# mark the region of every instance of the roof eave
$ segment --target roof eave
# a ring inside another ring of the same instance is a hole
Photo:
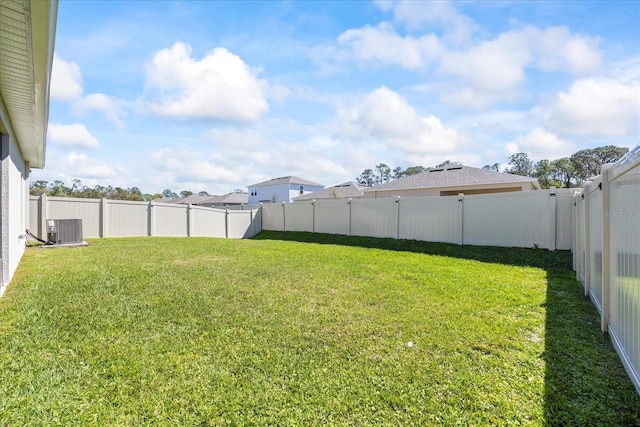
[[[29,162],[29,167],[43,168],[45,164],[46,138],[49,110],[50,81],[53,62],[58,4],[57,0],[30,2],[30,15],[27,24],[29,30],[32,53],[33,104],[33,136],[30,138],[30,132],[24,130],[17,139],[25,160]]]

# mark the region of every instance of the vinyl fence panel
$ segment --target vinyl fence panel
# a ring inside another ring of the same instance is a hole
[[[609,330],[615,345],[632,379],[640,393],[640,164],[625,173],[615,178],[611,185],[611,202],[610,211],[602,213],[609,216],[611,231],[611,250],[613,277],[610,287],[611,302],[611,310]]]
[[[152,226],[151,227],[153,236],[188,236],[188,231],[187,212],[188,206],[179,204],[159,204],[153,203],[151,207]]]
[[[262,218],[262,230],[280,231],[284,231],[284,211],[283,204],[275,204],[269,203],[267,204],[263,204],[261,208]]]
[[[438,197],[416,198],[406,198],[400,199],[399,214],[399,239],[411,239],[436,242],[459,243],[461,227],[460,202],[458,196]]]
[[[347,235],[350,235],[350,226],[351,200],[341,199],[339,200],[324,200],[315,202],[315,232],[321,233]]]
[[[104,209],[106,209],[106,229],[102,237],[115,236],[147,236],[149,233],[149,203],[144,202],[109,200]]]
[[[85,238],[100,237],[100,200],[96,199],[68,198],[66,197],[47,197],[47,219],[82,219],[83,237]]]
[[[550,196],[548,191],[526,191],[526,192],[474,195],[464,196],[463,236],[463,244],[515,247],[537,247],[550,249],[552,240],[550,236],[551,232],[550,225],[551,220],[549,202]]]
[[[557,211],[556,218],[556,249],[561,250],[569,250],[572,248],[573,228],[573,217],[572,213],[573,207],[573,194],[576,189],[558,189],[556,193],[556,207]]]
[[[312,202],[297,202],[295,203],[284,203],[283,205],[285,220],[285,231],[293,231],[314,232],[314,207]]]
[[[397,238],[398,232],[398,209],[399,199],[388,199],[357,199],[351,201],[351,235],[387,238]]]
[[[228,238],[240,239],[253,237],[254,233],[252,225],[252,221],[255,212],[250,210],[245,211],[229,211],[227,216]]]
[[[190,235],[193,236],[226,238],[226,228],[225,224],[226,218],[226,210],[206,208],[195,206],[191,206],[191,231]]]
[[[588,197],[589,221],[587,225],[590,235],[587,255],[589,258],[588,266],[589,270],[589,283],[590,295],[598,309],[601,313],[602,307],[602,257],[603,243],[602,239],[603,227],[602,215],[603,211],[603,199],[601,187],[601,180],[598,179],[588,187],[588,191],[585,197]]]

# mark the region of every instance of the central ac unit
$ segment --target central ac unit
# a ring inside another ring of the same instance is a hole
[[[47,219],[47,244],[65,244],[82,243],[83,241],[82,226],[82,219]]]

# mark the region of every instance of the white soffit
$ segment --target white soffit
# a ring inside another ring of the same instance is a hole
[[[24,0],[0,0],[0,95],[10,122],[4,124],[12,130],[25,160],[33,167],[40,168],[44,166],[45,154],[45,142],[48,119],[49,95],[49,88],[53,58],[57,9],[57,0],[34,1]]]

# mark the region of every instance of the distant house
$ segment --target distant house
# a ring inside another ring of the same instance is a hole
[[[337,199],[350,198],[354,199],[363,198],[364,196],[363,190],[369,187],[361,186],[351,181],[349,181],[338,185],[310,193],[301,195],[293,198],[292,201],[302,201],[326,199]]]
[[[230,206],[247,205],[249,197],[248,198],[248,193],[240,192],[233,192],[221,196],[217,196],[211,197],[197,204],[202,206],[209,207],[223,207]]]
[[[407,177],[365,189],[364,198],[382,198],[398,196],[403,197],[443,196],[456,195],[462,192],[466,195],[535,190],[541,189],[538,181],[533,178],[465,166],[455,165],[444,168],[436,168]]]
[[[29,220],[28,201],[29,189],[28,181],[31,168],[43,168],[45,164],[46,139],[49,109],[49,95],[57,14],[58,1],[0,1],[0,165],[0,296],[12,277],[25,250],[25,233]]]
[[[182,204],[188,205],[189,204],[195,205],[199,205],[203,202],[218,196],[202,196],[193,194],[183,198],[169,199],[157,199],[153,201],[155,201],[163,203]]]
[[[156,199],[155,201],[166,203],[203,206],[206,207],[218,207],[242,205],[248,204],[248,194],[243,192],[233,192],[219,196],[215,196],[207,195],[209,196],[191,195],[184,198],[172,199]]]
[[[293,176],[287,176],[273,179],[248,186],[249,192],[249,204],[257,204],[262,202],[267,203],[274,202],[290,202],[292,198],[309,193],[324,189],[324,185]]]

